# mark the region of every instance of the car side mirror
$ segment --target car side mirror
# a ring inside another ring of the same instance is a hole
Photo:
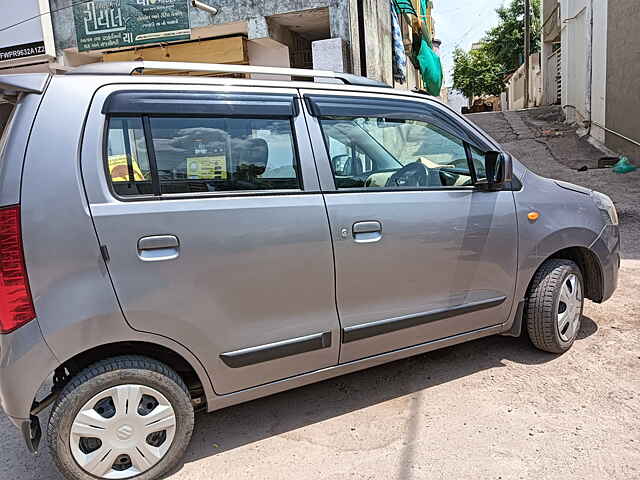
[[[510,156],[505,153],[497,151],[488,151],[484,153],[485,165],[486,179],[479,180],[475,185],[482,190],[493,191],[500,190],[510,186],[512,178],[512,161]]]
[[[349,155],[342,154],[335,156],[331,159],[334,171],[338,175],[347,175],[347,168],[350,168],[350,164],[351,156]]]

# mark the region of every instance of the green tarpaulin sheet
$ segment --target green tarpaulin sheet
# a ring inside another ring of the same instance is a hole
[[[430,33],[425,37],[421,38],[420,47],[417,58],[424,85],[424,89],[431,95],[439,97],[443,81],[443,72],[440,58],[435,52],[432,47],[432,39],[429,37]],[[426,14],[429,4],[429,0],[421,0],[421,9],[422,21],[426,23]],[[423,28],[423,33],[426,31]]]
[[[439,97],[443,81],[443,72],[440,58],[432,49],[424,38],[421,41],[421,45],[417,58],[424,85],[424,89],[431,95]]]
[[[394,0],[393,4],[398,12],[404,13],[416,16],[417,14],[411,0]]]

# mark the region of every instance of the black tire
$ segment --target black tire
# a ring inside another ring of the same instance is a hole
[[[575,263],[569,260],[561,259],[550,259],[545,262],[536,273],[529,288],[525,317],[529,337],[536,348],[551,353],[563,353],[570,349],[574,342],[580,327],[578,323],[573,335],[564,341],[558,329],[557,317],[559,305],[560,289],[570,274],[575,274],[580,284],[581,291],[584,292],[584,285],[581,271]],[[583,304],[580,308],[580,319],[582,315]]]
[[[106,389],[123,384],[138,384],[153,388],[164,395],[174,409],[176,421],[175,435],[172,444],[164,457],[150,469],[134,478],[138,480],[148,480],[157,479],[176,465],[183,456],[191,437],[194,424],[194,412],[188,390],[184,382],[176,372],[161,362],[145,357],[132,355],[115,357],[100,361],[86,368],[77,375],[65,386],[52,409],[48,424],[47,435],[48,447],[57,466],[66,479],[85,480],[97,478],[83,470],[74,459],[70,449],[70,433],[73,422],[80,409],[93,397]]]

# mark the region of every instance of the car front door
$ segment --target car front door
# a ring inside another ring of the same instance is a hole
[[[337,364],[340,332],[335,305],[333,258],[327,216],[296,90],[242,90],[237,88],[208,86],[132,85],[103,88],[97,92],[87,126],[82,154],[83,174],[92,215],[114,287],[127,321],[135,329],[169,337],[188,347],[208,369],[217,394],[229,393]]]
[[[498,325],[506,321],[512,306],[516,272],[517,236],[514,202],[511,191],[483,191],[475,185],[485,176],[483,151],[492,150],[472,129],[444,109],[430,102],[389,95],[370,96],[305,91],[308,121],[334,241],[337,307],[343,329],[340,363]]]

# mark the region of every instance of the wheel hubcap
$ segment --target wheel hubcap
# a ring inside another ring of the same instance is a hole
[[[147,386],[130,384],[113,387],[102,392],[91,399],[80,409],[73,422],[70,435],[70,444],[72,455],[80,467],[88,473],[99,478],[124,479],[141,474],[153,467],[165,456],[172,443],[176,428],[176,418],[173,408],[167,399],[159,392]]]
[[[558,330],[560,338],[565,342],[571,341],[579,328],[580,324],[583,299],[580,282],[575,274],[571,274],[565,280],[561,288],[559,298],[557,318]]]

